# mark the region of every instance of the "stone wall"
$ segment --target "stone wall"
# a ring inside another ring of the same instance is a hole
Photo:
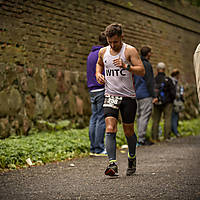
[[[71,120],[69,125],[76,124],[80,127],[87,125],[91,113],[90,109],[90,105],[86,82],[86,60],[92,46],[97,44],[99,33],[109,24],[115,22],[123,24],[124,30],[124,41],[135,46],[138,50],[144,45],[150,45],[153,51],[152,62],[154,68],[159,61],[164,61],[167,65],[167,74],[175,67],[180,69],[182,73],[182,77],[181,81],[184,85],[186,89],[186,102],[187,108],[184,116],[188,118],[197,116],[199,113],[197,101],[195,81],[192,60],[193,53],[197,45],[200,41],[200,9],[192,7],[183,1],[130,0],[75,0],[71,1],[67,0],[0,0],[0,132],[1,138],[6,137],[13,133],[23,134],[27,134],[30,128],[38,125],[38,121],[46,120],[44,121],[55,122],[61,120]]]

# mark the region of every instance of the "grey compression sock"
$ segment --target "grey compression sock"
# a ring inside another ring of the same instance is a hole
[[[116,133],[108,133],[110,132],[106,133],[106,150],[108,154],[109,162],[116,162]]]
[[[126,136],[127,141],[128,145],[129,153],[129,158],[134,158],[136,154],[136,148],[137,138],[135,134],[135,132],[132,136],[128,137]]]

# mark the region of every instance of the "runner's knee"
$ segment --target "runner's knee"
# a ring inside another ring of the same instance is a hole
[[[128,137],[129,137],[134,135],[134,126],[132,123],[131,125],[129,124],[130,125],[123,124],[124,134]]]
[[[128,131],[130,132],[125,132],[125,136],[130,137],[136,134],[133,132]]]
[[[112,133],[116,133],[117,132],[117,128],[115,126],[111,125],[107,125],[106,128],[106,132]]]

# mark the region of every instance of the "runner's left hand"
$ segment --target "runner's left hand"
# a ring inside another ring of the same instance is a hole
[[[113,60],[113,63],[116,67],[125,68],[125,65],[120,57],[118,58]]]

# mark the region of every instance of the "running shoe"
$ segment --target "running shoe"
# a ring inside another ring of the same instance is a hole
[[[89,154],[91,157],[96,155],[94,154],[96,153],[91,152]]]
[[[116,176],[118,172],[118,166],[113,162],[114,163],[110,163],[108,167],[107,167],[105,171],[105,175],[112,176]]]
[[[105,150],[99,153],[95,153],[95,155],[93,156],[99,157],[103,157],[107,156],[107,151]]]
[[[136,157],[133,159],[128,158],[128,167],[126,173],[127,176],[130,176],[134,174],[136,170]]]

